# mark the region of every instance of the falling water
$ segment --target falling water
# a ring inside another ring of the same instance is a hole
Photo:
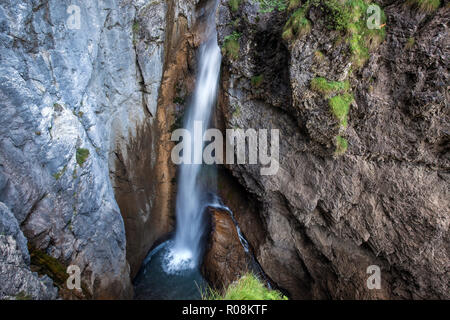
[[[169,271],[196,267],[199,261],[201,253],[201,240],[204,230],[203,214],[207,204],[205,200],[205,190],[201,188],[199,179],[202,171],[203,147],[203,132],[208,126],[216,99],[221,61],[221,53],[217,43],[217,36],[215,22],[215,14],[217,7],[217,0],[207,18],[206,31],[206,40],[202,45],[199,52],[199,66],[194,94],[186,115],[185,127],[194,138],[191,142],[192,158],[191,164],[182,164],[179,173],[179,184],[176,202],[176,212],[177,222],[175,238],[171,252],[168,267]],[[198,140],[195,136],[198,132],[202,133]],[[195,127],[202,123],[201,130]]]

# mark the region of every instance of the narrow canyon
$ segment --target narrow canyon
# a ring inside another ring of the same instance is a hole
[[[277,289],[290,299],[450,299],[450,110],[449,105],[450,7],[447,1],[434,1],[436,7],[422,7],[423,1],[307,0],[274,1],[242,0],[108,0],[98,1],[0,0],[0,300],[24,296],[34,299],[151,299],[202,298],[191,283],[222,290],[250,270],[258,273],[269,287]],[[198,119],[194,111],[201,107],[203,99],[209,100],[201,119],[224,134],[227,129],[279,130],[279,153],[277,174],[261,175],[261,164],[222,164],[200,168],[174,164],[172,133]],[[150,264],[164,260],[166,252],[186,252],[183,244],[188,244],[189,258],[197,266],[182,279],[170,278]],[[368,267],[377,265],[381,271],[381,287],[375,290],[367,287]],[[81,290],[67,288],[68,266],[80,268]],[[371,30],[370,9],[374,3],[380,11],[379,25]],[[205,99],[205,86],[211,91]]]

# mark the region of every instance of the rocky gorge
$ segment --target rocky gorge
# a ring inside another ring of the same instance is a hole
[[[215,128],[280,129],[280,170],[273,176],[261,176],[259,165],[223,165],[217,172],[217,193],[234,214],[235,221],[224,211],[210,210],[212,223],[201,272],[214,288],[231,283],[248,269],[248,258],[240,245],[235,223],[247,239],[250,251],[270,282],[292,299],[449,299],[450,267],[450,181],[449,36],[450,7],[446,1],[437,1],[437,7],[423,7],[423,1],[376,0],[382,11],[380,28],[365,30],[368,1],[282,1],[266,10],[261,6],[271,1],[243,0],[219,0],[216,16],[217,34],[223,57],[217,106],[212,122]],[[171,131],[182,126],[182,119],[194,88],[198,48],[202,42],[207,0],[106,0],[102,1],[0,0],[0,299],[133,299],[133,281],[150,249],[175,228],[175,201],[177,185],[177,168],[171,160]],[[81,290],[68,290],[65,284],[69,265],[81,268]],[[380,290],[370,290],[366,285],[368,266],[380,266],[382,283]]]

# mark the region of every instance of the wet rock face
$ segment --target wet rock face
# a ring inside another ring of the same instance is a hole
[[[37,274],[30,271],[30,256],[27,247],[27,242],[16,220],[11,212],[4,204],[0,202],[0,284],[0,300],[19,299],[49,300],[56,299],[59,291],[54,287],[51,279],[47,276],[39,277]]]
[[[119,1],[109,1],[81,6],[79,29],[68,21],[71,13],[67,13],[71,1],[48,2],[42,1],[12,1],[0,5],[2,47],[1,55],[6,58],[0,69],[1,84],[0,88],[2,116],[0,120],[0,199],[13,213],[29,241],[66,265],[75,264],[82,270],[83,281],[92,295],[99,298],[131,297],[128,263],[125,256],[125,229],[109,177],[108,159],[120,132],[121,143],[126,144],[130,136],[136,135],[136,127],[146,119],[135,64],[136,56],[132,41],[132,25],[136,8],[132,2],[120,7]]]
[[[78,265],[82,272],[83,289],[88,291],[86,296],[94,298],[132,298],[131,278],[135,275],[148,251],[156,239],[172,229],[172,220],[175,169],[170,160],[170,130],[175,120],[174,88],[180,78],[185,78],[191,53],[189,36],[195,24],[197,0],[183,1],[122,1],[111,0],[79,5],[80,13],[78,25],[77,8],[70,8],[71,1],[52,3],[44,1],[12,1],[0,4],[0,26],[1,48],[2,64],[0,68],[0,91],[2,116],[0,122],[0,200],[14,214],[5,221],[5,225],[18,224],[31,245],[65,265]],[[19,246],[23,247],[24,239],[14,236]]]
[[[229,128],[280,129],[280,170],[275,176],[260,176],[258,166],[234,165],[227,168],[258,204],[260,223],[256,220],[255,225],[265,230],[266,240],[251,243],[257,253],[257,258],[267,275],[294,298],[355,298],[359,299],[408,298],[449,298],[449,180],[449,120],[448,93],[445,88],[448,71],[448,8],[442,7],[428,15],[397,1],[386,1],[381,4],[387,17],[386,38],[361,68],[353,67],[347,42],[338,41],[340,33],[326,29],[325,18],[320,11],[311,10],[309,18],[314,22],[308,34],[288,42],[282,39],[283,26],[292,12],[257,13],[257,5],[245,1],[237,12],[230,11],[226,0],[222,1],[218,17],[220,42],[234,31],[241,32],[239,59],[224,58],[220,107],[223,126]],[[347,127],[344,131],[329,110],[328,100],[311,88],[311,79],[320,76],[337,82],[348,78],[354,99],[350,108]],[[381,290],[368,290],[366,283],[368,278],[367,269],[371,264],[381,267]],[[342,156],[335,155],[336,138],[340,134],[348,140],[348,149]],[[246,219],[237,212],[236,217],[245,234],[252,234],[253,226],[239,222]],[[261,49],[261,43],[274,48],[284,48],[271,51]],[[262,82],[251,80],[263,74]]]
[[[211,209],[207,209],[211,219],[211,231],[202,267],[202,272],[205,277],[214,288],[222,289],[227,287],[234,281],[238,279],[249,270],[250,266],[248,257],[239,239],[236,227],[229,213],[223,210]]]

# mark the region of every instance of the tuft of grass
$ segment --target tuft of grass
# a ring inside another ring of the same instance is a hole
[[[285,40],[291,40],[295,38],[298,38],[306,34],[311,30],[311,26],[310,21],[306,18],[305,14],[306,14],[307,7],[303,7],[296,10],[291,16],[287,22],[283,30],[282,37]]]
[[[59,180],[64,173],[65,173],[67,169],[67,165],[65,165],[62,170],[54,174],[53,173],[53,177],[57,180]]]
[[[224,43],[222,49],[222,53],[227,56],[232,60],[235,60],[239,58],[239,54],[240,48],[239,40],[241,37],[243,35],[235,31],[230,35],[226,36],[224,39]]]
[[[21,291],[15,296],[15,300],[21,300],[19,301],[28,300],[33,300],[32,296],[28,294],[23,291]]]
[[[320,77],[318,77],[311,80],[311,84],[310,85],[312,90],[320,93],[324,95],[329,95],[335,93],[343,93],[347,92],[350,88],[350,85],[348,80],[344,81],[328,81],[327,79]]]
[[[86,161],[90,154],[90,153],[88,149],[80,148],[76,150],[76,160],[78,164],[82,167]]]
[[[228,4],[230,8],[233,12],[236,12],[238,10],[241,3],[241,0],[229,0]]]
[[[441,1],[439,0],[409,0],[408,3],[412,5],[415,5],[420,11],[424,12],[429,13],[433,12],[438,9],[441,3]]]
[[[335,154],[338,155],[344,155],[348,148],[348,141],[344,138],[340,136],[337,136],[336,139],[336,149]]]
[[[292,10],[296,8],[301,4],[301,0],[289,0],[288,5],[288,10]]]
[[[232,117],[235,118],[239,117],[241,113],[241,110],[239,105],[234,105],[234,110],[232,114]]]
[[[269,13],[274,11],[275,9],[279,11],[285,11],[288,6],[288,0],[258,0],[256,1],[260,3],[260,8],[259,12],[264,13]]]
[[[133,33],[136,34],[139,32],[140,28],[139,21],[138,23],[137,21],[133,23],[132,28]]]
[[[329,100],[329,105],[332,113],[339,121],[341,126],[345,128],[346,128],[348,124],[347,120],[350,107],[350,105],[353,101],[354,99],[353,95],[346,93],[342,95],[338,95],[334,97]]]
[[[405,49],[408,50],[412,49],[414,47],[415,43],[415,39],[414,37],[410,37],[410,39],[409,37],[405,45]]]
[[[283,296],[280,292],[266,288],[264,284],[252,273],[247,273],[238,280],[233,283],[222,293],[209,289],[206,294],[202,294],[203,300],[287,300],[287,297]]]
[[[314,57],[317,62],[320,62],[324,61],[325,57],[323,53],[319,50],[316,50],[314,53]]]
[[[252,86],[256,88],[260,86],[262,83],[264,79],[264,76],[262,75],[256,75],[258,76],[254,76],[251,78],[251,82]]]

